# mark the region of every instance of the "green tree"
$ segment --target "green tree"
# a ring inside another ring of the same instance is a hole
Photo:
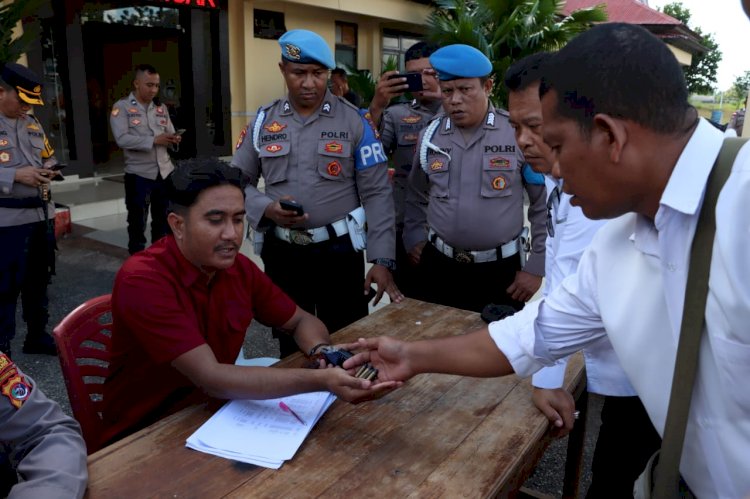
[[[750,89],[750,69],[743,74],[744,75],[737,76],[733,84],[732,88],[732,92],[741,104],[742,105],[747,97],[748,93]]]
[[[29,17],[36,13],[41,6],[43,0],[17,0],[0,6],[0,64],[17,61],[23,53],[27,51],[32,42],[39,38],[36,30],[26,27],[21,35],[17,38],[13,38],[13,31],[19,21]]]
[[[715,89],[718,66],[722,58],[722,53],[712,33],[704,33],[700,27],[691,26],[691,12],[680,2],[674,2],[664,6],[663,12],[680,21],[694,31],[701,39],[701,44],[708,50],[704,53],[693,55],[691,66],[683,68],[690,92],[698,94],[712,94]]]
[[[525,56],[544,50],[557,50],[575,36],[591,27],[593,23],[607,21],[606,11],[599,7],[580,9],[567,16],[560,14],[566,0],[435,0],[436,7],[428,18],[428,38],[441,45],[460,43],[471,45],[485,53],[492,62],[496,78],[493,93],[493,101],[504,106],[507,101],[507,93],[502,82],[503,75],[513,62]]]

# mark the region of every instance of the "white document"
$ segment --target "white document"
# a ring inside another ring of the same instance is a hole
[[[279,468],[285,460],[292,458],[314,425],[335,400],[335,396],[328,392],[314,392],[269,400],[236,400],[228,402],[222,408],[187,439],[185,446],[204,452],[239,461],[275,469]],[[293,413],[281,408],[282,401]]]

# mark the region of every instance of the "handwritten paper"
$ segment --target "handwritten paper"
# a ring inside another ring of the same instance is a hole
[[[282,398],[263,400],[234,400],[227,403],[222,408],[187,439],[186,446],[193,449],[226,458],[275,469],[280,468],[284,461],[292,458],[316,423],[335,400],[335,396],[328,392],[312,392]],[[283,402],[304,420],[304,425],[292,414],[281,409],[279,402]]]

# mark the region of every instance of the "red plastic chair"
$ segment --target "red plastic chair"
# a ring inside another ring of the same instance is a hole
[[[80,424],[89,455],[101,447],[102,420],[101,415],[103,384],[109,373],[111,338],[111,295],[107,294],[90,300],[79,306],[65,317],[52,332],[59,352],[59,359],[74,417]]]

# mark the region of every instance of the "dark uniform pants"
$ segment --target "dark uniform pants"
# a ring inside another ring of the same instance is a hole
[[[318,317],[332,333],[367,315],[368,307],[364,294],[364,262],[363,253],[354,251],[348,234],[334,239],[304,246],[280,241],[269,230],[261,254],[267,275],[304,310]],[[281,357],[285,357],[300,350],[290,334],[274,330],[274,336],[280,340]]]
[[[49,245],[47,223],[43,221],[18,226],[0,227],[0,301],[0,351],[10,352],[10,341],[15,335],[16,304],[20,293],[22,300],[23,316],[28,328],[27,338],[43,335],[49,318],[48,311],[47,286],[50,277],[49,264]]]
[[[479,312],[489,303],[510,305],[519,310],[524,307],[524,303],[511,299],[506,290],[513,282],[517,272],[521,267],[519,254],[491,262],[477,263],[461,263],[444,255],[428,242],[423,249],[418,267],[418,291],[415,298],[431,302],[468,310]]]
[[[128,245],[129,254],[133,254],[144,249],[146,244],[145,231],[149,209],[151,209],[151,242],[153,243],[168,233],[167,216],[167,198],[164,178],[163,180],[160,173],[155,180],[148,179],[135,174],[125,173],[125,200],[128,213],[127,219],[129,240]]]
[[[606,396],[601,413],[601,425],[595,449],[592,466],[592,481],[587,494],[587,499],[610,498],[632,498],[634,482],[644,469],[651,455],[660,448],[661,438],[653,426],[639,397],[635,396],[629,397]]]
[[[401,229],[397,229],[396,234],[396,262],[397,266],[393,274],[394,281],[401,292],[408,297],[417,298],[419,291],[419,275],[418,268],[411,263],[403,244],[403,233]]]

